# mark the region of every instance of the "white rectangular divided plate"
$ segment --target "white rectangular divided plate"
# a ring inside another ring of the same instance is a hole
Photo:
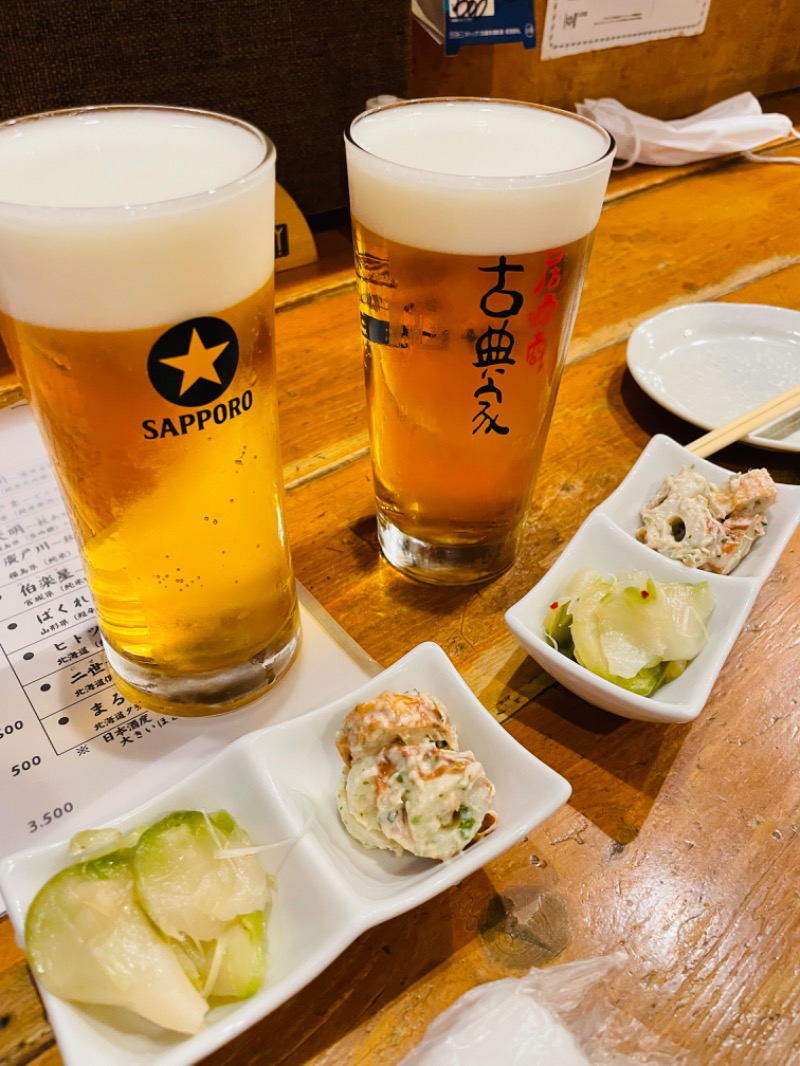
[[[475,697],[439,646],[429,643],[418,646],[401,660],[354,691],[309,714],[260,730],[240,739],[181,782],[111,824],[127,831],[177,809],[227,809],[258,844],[275,843],[262,860],[278,883],[268,929],[268,975],[264,986],[252,999],[212,1010],[206,1030],[191,1038],[166,1033],[126,1012],[104,1008],[84,1008],[42,994],[66,1066],[187,1066],[209,1054],[299,991],[364,930],[414,907],[460,881],[512,846],[567,801],[571,790],[567,782],[513,739]],[[437,696],[449,710],[462,749],[472,749],[496,787],[497,828],[447,863],[365,849],[346,833],[338,817],[335,792],[344,767],[335,745],[335,734],[346,713],[357,703],[386,691],[423,690]],[[28,906],[43,882],[68,863],[65,842],[12,855],[0,865],[0,885],[21,943]]]

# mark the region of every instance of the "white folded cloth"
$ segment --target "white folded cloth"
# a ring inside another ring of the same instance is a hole
[[[575,106],[579,114],[593,120],[610,132],[616,141],[618,158],[626,160],[619,170],[637,163],[665,166],[679,165],[733,153],[745,152],[774,140],[792,135],[800,136],[793,128],[791,118],[781,113],[764,113],[758,100],[752,93],[746,92],[720,102],[696,114],[680,119],[664,121],[631,110],[614,98],[588,99]],[[797,157],[769,157],[758,161],[800,162]]]

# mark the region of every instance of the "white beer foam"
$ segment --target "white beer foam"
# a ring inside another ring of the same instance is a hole
[[[597,127],[562,112],[502,102],[444,100],[412,103],[364,114],[353,124],[346,144],[352,213],[364,226],[391,240],[432,251],[475,255],[530,252],[555,247],[588,235],[597,223],[613,157],[608,135]]]
[[[17,319],[54,328],[97,331],[143,328],[174,323],[197,315],[214,313],[239,302],[267,283],[274,265],[274,153],[247,127],[195,112],[165,109],[110,109],[59,114],[0,126],[0,308]]]

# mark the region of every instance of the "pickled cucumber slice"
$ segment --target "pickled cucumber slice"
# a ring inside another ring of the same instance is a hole
[[[242,916],[225,930],[216,940],[200,944],[185,940],[180,946],[188,974],[201,993],[208,999],[241,999],[251,997],[263,983],[266,967],[265,937],[266,915],[262,910]]]
[[[167,936],[180,940],[188,937],[197,942],[213,940],[223,935],[229,923],[264,908],[270,897],[268,878],[256,854],[246,853],[251,844],[250,838],[225,810],[210,814],[199,811],[178,811],[167,816],[143,832],[135,849],[133,862],[136,891],[148,915]]]
[[[571,633],[573,644],[573,658],[596,673],[595,664],[606,670],[600,638],[597,612],[600,603],[613,587],[613,582],[598,572],[587,570],[577,572],[568,584],[563,597],[569,604],[569,610],[572,616]]]
[[[558,602],[552,605],[544,619],[546,634],[556,641],[560,649],[597,675],[637,694],[649,696],[661,686],[679,676],[704,647],[708,638],[708,623],[713,610],[713,597],[708,583],[656,582],[644,571],[629,571],[610,577],[591,570],[580,570],[573,575]],[[565,626],[569,628],[569,639],[564,632]]]
[[[105,829],[93,829],[80,831],[71,837],[68,850],[70,857],[79,860],[85,860],[93,859],[112,852],[134,847],[142,831],[136,830],[125,835],[118,829],[107,828]]]
[[[574,645],[571,630],[573,619],[570,609],[570,602],[555,602],[551,604],[545,616],[544,625],[545,632],[557,649],[570,656],[574,649]]]
[[[660,583],[648,579],[633,585],[617,585],[603,598],[598,608],[598,622],[601,646],[611,671],[623,677],[632,677],[642,669],[656,666],[662,661],[693,660],[705,645],[708,637],[707,625],[713,608],[713,600],[707,583]]]
[[[265,930],[266,924],[264,912],[257,911],[250,915],[243,916],[218,939],[218,950],[222,949],[223,955],[216,977],[207,994],[210,999],[225,998],[243,999],[252,996],[262,984],[266,966],[265,951]]]
[[[189,1034],[200,1031],[209,1006],[184,973],[175,953],[154,928],[135,900],[131,850],[123,850],[65,868],[42,887],[28,911],[25,934],[28,960],[35,975],[49,992],[71,1001],[124,1007],[167,1029]]]

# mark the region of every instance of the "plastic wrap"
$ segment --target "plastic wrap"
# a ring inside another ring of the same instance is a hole
[[[533,970],[521,978],[508,978],[483,984],[467,992],[430,1024],[421,1042],[402,1061],[401,1066],[696,1066],[696,1061],[681,1048],[661,1045],[652,1033],[607,1000],[604,993],[612,976],[628,962],[626,954],[622,953]]]

